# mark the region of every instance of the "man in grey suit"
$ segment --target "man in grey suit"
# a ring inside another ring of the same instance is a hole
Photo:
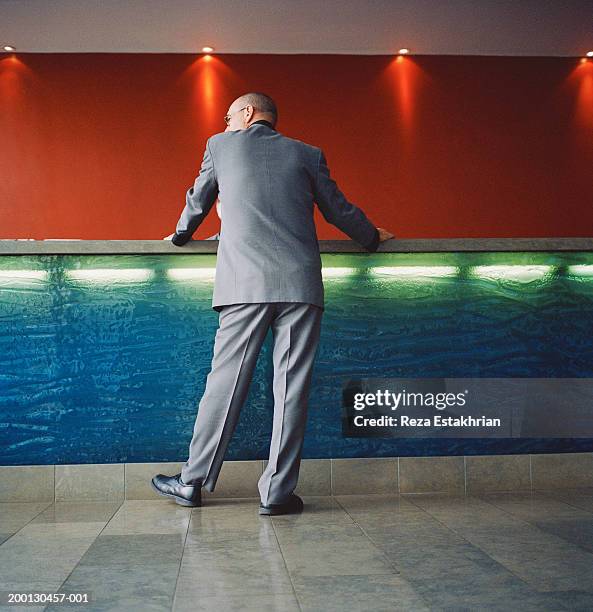
[[[324,300],[320,254],[313,213],[316,202],[323,216],[370,252],[394,235],[372,224],[361,209],[348,202],[331,177],[322,149],[283,135],[275,129],[278,115],[276,105],[268,95],[250,92],[234,100],[225,117],[227,130],[208,138],[199,175],[186,195],[186,202],[174,234],[168,236],[177,247],[187,244],[219,196],[221,223],[212,306],[219,314],[212,365],[200,403],[189,451],[189,458],[177,476],[156,475],[152,480],[153,490],[186,506],[201,506],[201,487],[213,491],[250,384],[260,350],[270,326],[273,334],[274,400],[273,427],[268,465],[257,483],[261,499],[259,514],[269,515],[300,512],[304,503],[294,492],[298,479],[306,422],[311,374],[319,339]]]

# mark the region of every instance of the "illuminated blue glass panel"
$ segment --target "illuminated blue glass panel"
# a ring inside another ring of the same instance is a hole
[[[211,308],[215,255],[206,254],[126,255],[0,256],[0,465],[185,461],[198,405],[210,367],[218,314]],[[313,378],[303,458],[526,453],[593,450],[592,439],[346,439],[341,436],[341,386],[351,377],[593,377],[593,253],[572,252],[536,253],[467,253],[323,254],[326,307],[322,323],[322,335]],[[226,458],[230,459],[267,458],[273,411],[271,332],[263,347],[247,401]]]

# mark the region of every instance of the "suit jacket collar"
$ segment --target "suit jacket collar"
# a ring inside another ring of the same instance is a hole
[[[258,120],[254,122],[248,127],[251,127],[252,125],[261,124],[265,125],[275,130],[275,129],[269,121],[265,120]]]

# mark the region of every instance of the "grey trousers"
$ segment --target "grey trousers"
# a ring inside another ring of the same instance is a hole
[[[189,484],[200,484],[210,492],[214,490],[223,462],[226,449],[231,439],[248,392],[259,353],[271,325],[273,336],[273,382],[274,412],[269,461],[258,483],[262,504],[282,503],[297,486],[306,424],[311,375],[319,340],[323,309],[313,304],[294,302],[272,302],[225,305],[219,313],[219,327],[216,333],[211,370],[207,377],[205,391],[200,402],[189,451],[189,458],[181,470],[182,481]]]

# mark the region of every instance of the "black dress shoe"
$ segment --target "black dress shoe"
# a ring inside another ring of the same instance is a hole
[[[177,504],[190,507],[197,507],[201,506],[201,485],[199,482],[194,485],[184,484],[181,479],[181,473],[174,476],[167,476],[162,474],[158,474],[151,479],[152,488],[159,494],[174,499]]]
[[[264,505],[260,502],[259,515],[275,515],[299,513],[303,511],[303,507],[304,505],[302,499],[293,492],[288,499],[284,503]]]

